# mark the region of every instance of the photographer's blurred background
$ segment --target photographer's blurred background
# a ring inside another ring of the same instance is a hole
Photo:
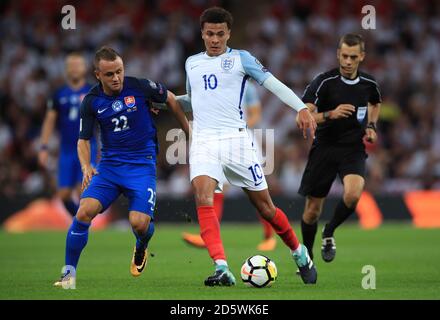
[[[440,2],[432,0],[380,1],[350,1],[346,0],[316,1],[300,0],[212,1],[204,0],[68,1],[41,0],[37,1],[2,1],[0,5],[0,201],[0,222],[32,200],[54,195],[56,186],[58,139],[52,139],[49,146],[52,156],[48,171],[42,170],[37,162],[38,140],[48,100],[54,90],[63,83],[64,57],[70,51],[80,51],[87,57],[90,69],[90,82],[95,83],[90,62],[96,49],[105,44],[116,48],[123,56],[127,75],[144,77],[163,82],[176,94],[185,94],[184,63],[187,57],[203,50],[198,21],[199,14],[210,5],[220,5],[233,12],[234,22],[230,47],[250,50],[275,75],[301,96],[306,86],[317,74],[336,66],[336,46],[341,35],[348,32],[362,33],[366,41],[366,60],[360,68],[374,76],[380,85],[383,101],[379,126],[379,143],[367,146],[369,156],[366,190],[378,197],[399,197],[403,199],[382,214],[397,214],[403,207],[404,191],[440,190],[440,58]],[[258,88],[264,109],[260,128],[275,128],[275,171],[267,177],[272,194],[283,198],[301,212],[297,191],[305,164],[310,143],[303,140],[295,124],[295,113],[264,88]],[[192,201],[187,165],[168,165],[164,156],[170,142],[165,141],[166,132],[177,125],[166,112],[161,112],[157,118],[159,137],[162,144],[158,170],[158,211],[174,210],[176,201]],[[61,9],[66,3],[76,8],[76,30],[62,30],[61,25]],[[375,30],[362,30],[362,7],[367,4],[373,5],[377,13]],[[330,194],[339,195],[342,187],[336,182]],[[232,199],[242,194],[231,188],[228,193]]]

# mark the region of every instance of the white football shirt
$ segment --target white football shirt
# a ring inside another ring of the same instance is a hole
[[[246,128],[246,124],[243,106],[243,97],[246,86],[247,80],[251,77],[261,85],[271,74],[261,64],[257,59],[248,52],[244,50],[237,50],[228,48],[224,54],[214,57],[208,56],[206,52],[191,56],[186,60],[185,67],[187,75],[187,92],[191,99],[193,114],[193,128],[194,132],[217,132],[230,131],[231,129]]]

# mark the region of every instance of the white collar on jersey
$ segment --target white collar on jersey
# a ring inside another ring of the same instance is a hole
[[[343,82],[349,85],[354,85],[358,83],[359,83],[360,79],[360,77],[359,76],[354,79],[353,80],[349,79],[346,78],[341,75],[340,78]]]

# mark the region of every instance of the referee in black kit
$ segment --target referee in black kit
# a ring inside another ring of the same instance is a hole
[[[347,34],[340,39],[337,51],[337,56],[339,67],[318,75],[307,87],[302,99],[312,113],[318,125],[315,139],[311,148],[299,191],[306,199],[301,226],[303,242],[313,260],[313,246],[316,233],[318,220],[321,214],[324,202],[333,182],[338,174],[344,186],[343,197],[336,207],[332,219],[325,226],[322,232],[322,242],[321,253],[324,261],[331,262],[336,256],[336,245],[334,235],[335,229],[345,221],[354,211],[364,187],[365,164],[367,156],[363,139],[365,138],[373,144],[377,139],[376,128],[380,110],[381,97],[377,83],[373,77],[358,70],[359,65],[365,58],[365,44],[362,36],[355,34]]]

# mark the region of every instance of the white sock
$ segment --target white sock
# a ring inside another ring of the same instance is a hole
[[[217,269],[218,266],[225,266],[227,267],[228,265],[226,260],[220,259],[218,259],[214,261]]]

